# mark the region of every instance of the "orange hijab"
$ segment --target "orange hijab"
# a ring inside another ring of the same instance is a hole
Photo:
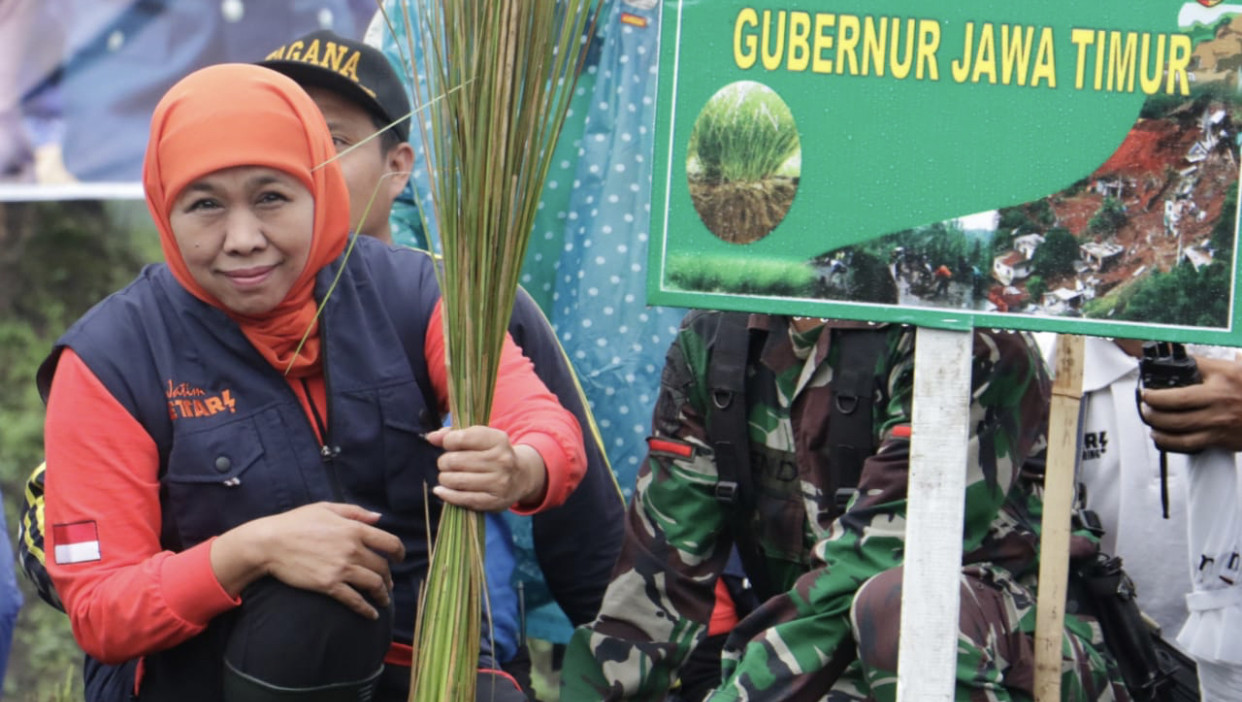
[[[237,322],[247,338],[273,367],[296,377],[319,374],[319,339],[313,290],[316,274],[341,254],[348,239],[348,190],[337,163],[324,164],[336,154],[329,130],[317,106],[294,81],[272,70],[248,64],[223,64],[199,70],[182,79],[167,92],[154,111],[144,165],[143,181],[148,207],[158,227],[164,256],[176,280],[195,297],[224,311]],[[314,197],[315,210],[311,247],[307,264],[282,302],[262,315],[243,315],[232,312],[197,284],[187,269],[168,220],[175,199],[188,184],[214,171],[237,166],[262,166],[284,171],[301,180]],[[295,359],[295,350],[309,328],[310,333]]]

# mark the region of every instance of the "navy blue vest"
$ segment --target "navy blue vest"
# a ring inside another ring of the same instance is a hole
[[[407,559],[394,567],[396,639],[409,642],[415,617],[419,581],[425,578],[430,540],[425,524],[438,525],[440,501],[424,501],[424,491],[435,485],[437,451],[421,437],[441,424],[422,351],[428,322],[439,293],[430,256],[413,250],[393,250],[368,237],[357,237],[353,252],[321,272],[315,284],[319,300],[341,271],[319,321],[328,403],[326,446],[321,446],[308,417],[285,378],[260,356],[226,314],[194,298],[177,283],[165,265],[148,266],[133,283],[94,307],[62,337],[38,374],[45,399],[61,348],[69,346],[152,437],[159,449],[163,547],[177,552],[250,520],[322,500],[354,503],[383,514],[378,526],[403,538]]]

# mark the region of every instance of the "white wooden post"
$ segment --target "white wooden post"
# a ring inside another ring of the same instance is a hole
[[[954,696],[959,608],[959,590],[967,461],[968,420],[973,333],[919,328],[916,337],[911,453],[909,473],[904,578],[900,627],[897,702],[951,702]]]

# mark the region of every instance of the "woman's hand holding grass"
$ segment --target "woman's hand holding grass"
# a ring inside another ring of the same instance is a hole
[[[525,445],[513,445],[504,431],[484,426],[473,426],[456,430],[444,428],[426,435],[429,442],[445,450],[438,461],[440,483],[432,492],[445,501],[470,510],[493,512],[503,511],[515,505],[535,506],[542,500],[547,484],[546,468],[540,454],[532,447]]]

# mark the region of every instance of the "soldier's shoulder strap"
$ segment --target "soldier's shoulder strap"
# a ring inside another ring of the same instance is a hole
[[[761,598],[776,593],[761,581],[766,571],[759,550],[744,522],[754,505],[754,487],[750,470],[748,407],[745,391],[753,339],[746,313],[721,312],[702,315],[693,321],[708,347],[707,383],[711,405],[706,416],[707,439],[714,453],[719,480],[716,490],[717,499],[730,507],[734,514],[735,542],[747,573]],[[883,388],[876,378],[876,361],[884,352],[887,336],[883,327],[834,329],[833,344],[839,347],[838,360],[831,383],[833,405],[830,411],[828,445],[829,461],[833,474],[829,483],[835,487],[838,512],[857,485],[864,460],[874,452],[873,407]]]
[[[746,518],[753,507],[754,486],[751,477],[749,457],[749,426],[745,390],[753,338],[748,326],[748,315],[740,313],[720,313],[697,320],[709,347],[707,381],[712,405],[706,416],[707,437],[715,455],[719,482],[715,496],[733,511],[731,523],[736,551],[752,592],[760,602],[778,593],[771,584],[763,552],[747,527]],[[876,361],[884,351],[886,335],[881,328],[839,329],[832,343],[841,345],[831,386],[833,401],[829,419],[829,455],[835,476],[833,482],[838,488],[838,509],[843,509],[842,495],[848,495],[857,485],[863,461],[874,452],[873,407],[882,390],[875,379]],[[847,640],[833,652],[823,671],[829,678],[838,678],[855,658],[855,647]]]
[[[747,314],[727,312],[708,318],[715,322],[713,329],[704,329],[708,347],[707,383],[711,405],[706,415],[708,439],[715,456],[719,481],[716,490],[717,499],[729,505],[744,508],[751,506],[753,498],[749,470],[749,439],[747,409],[745,390],[751,338]]]
[[[737,557],[731,564],[740,561],[742,573],[731,573],[749,581],[751,593],[762,600],[775,594],[759,544],[750,536],[747,520],[755,505],[749,458],[749,424],[746,391],[752,337],[746,313],[719,312],[706,314],[693,320],[700,337],[706,341],[708,362],[706,375],[710,405],[705,418],[707,440],[712,449],[717,471],[716,497],[729,511],[729,521]]]
[[[876,377],[877,361],[885,352],[887,334],[884,327],[863,328],[843,328],[834,330],[833,345],[839,348],[838,360],[830,384],[832,403],[828,422],[828,439],[829,465],[833,475],[832,483],[837,491],[835,497],[838,514],[843,511],[846,503],[857,487],[861,474],[863,462],[876,451],[873,405],[884,395],[884,379]]]
[[[707,381],[711,402],[706,421],[707,436],[716,458],[719,480],[717,496],[720,501],[744,509],[752,504],[753,487],[750,480],[748,422],[745,389],[752,337],[747,325],[748,315],[741,313],[718,313],[702,318],[709,321],[699,328],[709,347]],[[884,327],[833,329],[833,345],[838,347],[838,359],[830,385],[832,401],[829,418],[828,455],[833,477],[832,484],[839,489],[851,490],[857,486],[864,460],[875,452],[874,405],[883,395],[883,380],[876,378],[877,359],[884,353],[887,337]]]

